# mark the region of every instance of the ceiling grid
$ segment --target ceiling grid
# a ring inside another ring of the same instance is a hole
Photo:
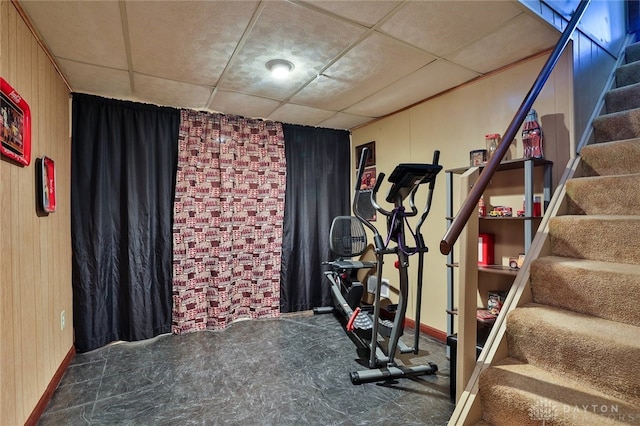
[[[515,0],[477,1],[392,1],[264,0],[196,2],[119,0],[90,2],[54,0],[12,0],[21,8],[73,91],[115,98],[321,127],[349,129],[382,117],[552,47],[559,37],[559,33]],[[271,59],[284,59],[294,63],[295,67],[288,80],[274,80],[264,65]]]

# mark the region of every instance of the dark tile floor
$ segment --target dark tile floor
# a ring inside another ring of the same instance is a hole
[[[40,421],[40,425],[279,425],[365,425],[374,424],[397,425],[445,425],[454,409],[449,397],[449,363],[445,355],[445,346],[431,339],[421,338],[421,351],[413,363],[434,362],[440,368],[436,375],[399,379],[393,383],[352,385],[349,378],[350,371],[361,370],[355,347],[334,315],[301,315],[272,320],[238,322],[222,332],[202,332],[183,335],[165,335],[143,342],[114,344],[86,354],[78,354],[68,369]],[[410,345],[412,336],[407,332],[402,339]]]

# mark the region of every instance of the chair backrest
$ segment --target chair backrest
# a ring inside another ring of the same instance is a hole
[[[330,247],[332,252],[337,256],[342,258],[347,257],[349,258],[362,255],[367,247],[367,237],[363,226],[358,218],[351,216],[338,216],[333,219],[330,231]]]

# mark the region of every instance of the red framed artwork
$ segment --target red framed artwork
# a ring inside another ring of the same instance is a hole
[[[38,191],[38,206],[41,211],[45,213],[50,213],[56,211],[56,196],[55,173],[55,165],[53,160],[45,156],[36,160],[37,169]]]
[[[0,77],[0,141],[1,139],[0,153],[4,156],[9,158],[23,165],[29,166],[31,157],[31,115],[29,107],[27,103],[4,79]]]

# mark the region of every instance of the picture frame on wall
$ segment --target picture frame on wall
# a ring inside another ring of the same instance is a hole
[[[376,167],[371,167],[365,169],[362,174],[361,184],[360,189],[363,190],[372,190],[375,186],[376,181],[377,177],[376,172]]]
[[[29,107],[26,101],[0,76],[0,153],[4,156],[24,166],[29,166],[31,157],[31,115]]]
[[[38,198],[38,209],[43,213],[51,213],[56,211],[56,190],[55,167],[54,161],[50,158],[45,156],[36,160],[38,190],[37,194]]]
[[[368,147],[369,153],[365,163],[365,167],[370,167],[376,165],[375,141],[372,141],[367,143],[360,145],[355,148],[355,157],[356,169],[358,168],[361,155],[363,149]]]

